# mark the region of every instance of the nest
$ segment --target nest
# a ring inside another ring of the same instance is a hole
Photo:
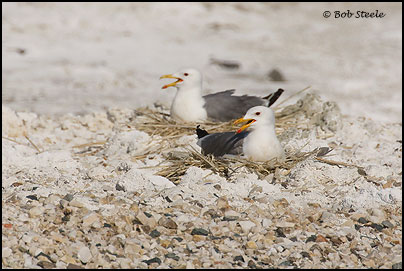
[[[274,160],[263,162],[256,162],[238,157],[234,156],[215,157],[211,155],[203,155],[193,148],[191,147],[185,152],[170,152],[164,155],[167,164],[157,166],[161,168],[156,174],[167,178],[177,185],[180,182],[181,178],[186,172],[189,167],[193,166],[212,170],[212,173],[215,173],[230,180],[232,176],[240,170],[247,169],[248,172],[255,173],[258,177],[262,179],[272,173],[275,173],[279,169],[285,169],[284,174],[289,173],[292,168],[298,163],[308,158],[308,157],[317,156],[321,151],[320,149],[316,149],[310,152],[301,152],[300,150],[287,156],[285,160],[281,162]]]
[[[225,122],[220,122],[206,121],[202,123],[198,123],[184,124],[171,119],[167,109],[160,105],[155,104],[153,109],[146,107],[137,109],[135,113],[137,116],[136,121],[134,125],[137,130],[147,132],[150,136],[157,135],[162,136],[162,140],[167,139],[172,140],[183,136],[184,135],[194,135],[197,125],[199,125],[210,133],[234,131],[238,130],[233,126],[233,121]],[[276,132],[281,133],[288,128],[302,126],[301,128],[307,128],[308,119],[306,123],[298,123],[296,115],[301,114],[302,107],[285,106],[281,107],[280,105],[292,97],[308,89],[308,87],[292,95],[288,98],[282,101],[276,106],[270,107],[274,110],[276,121]]]
[[[169,117],[168,109],[156,104],[153,109],[147,108],[140,108],[136,110],[137,119],[133,124],[137,130],[147,132],[150,136],[159,135],[157,144],[161,146],[159,152],[165,159],[161,164],[152,167],[158,169],[157,174],[167,178],[177,185],[189,167],[193,166],[212,170],[212,172],[224,177],[229,178],[235,173],[242,169],[257,174],[258,178],[263,178],[282,169],[287,173],[298,163],[312,156],[321,156],[328,151],[316,149],[310,152],[302,152],[298,150],[293,153],[286,154],[286,159],[282,163],[275,160],[264,162],[256,162],[248,160],[235,156],[214,157],[211,155],[203,155],[191,146],[183,146],[186,151],[172,151],[172,144],[167,144],[167,142],[175,142],[175,140],[185,135],[196,135],[196,126],[200,124],[202,128],[206,130],[210,133],[230,131],[235,131],[238,129],[233,125],[233,121],[225,122],[217,122],[207,121],[202,123],[193,123],[189,124],[179,123]],[[279,106],[287,100],[286,99],[271,108],[275,111],[276,123],[276,132],[278,135],[293,127],[301,129],[309,129],[309,119],[302,119],[302,107],[293,105],[285,106]],[[308,89],[306,88],[289,97],[289,98],[298,94]],[[145,153],[142,158],[146,157],[149,153]]]

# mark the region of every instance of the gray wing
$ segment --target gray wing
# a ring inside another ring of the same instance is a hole
[[[248,109],[255,106],[261,105],[265,105],[266,100],[255,96],[242,95],[244,96],[232,96],[236,90],[232,89],[203,96],[205,102],[204,106],[207,112],[208,118],[217,121],[228,121],[240,118],[244,116]]]
[[[240,133],[230,132],[215,133],[206,135],[199,139],[197,143],[201,148],[203,154],[212,154],[215,156],[221,156],[227,154],[242,154],[243,139],[248,135],[249,131],[244,131]]]

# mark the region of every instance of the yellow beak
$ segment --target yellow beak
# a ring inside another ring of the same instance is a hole
[[[169,87],[174,86],[178,83],[184,81],[181,78],[173,76],[174,75],[169,74],[168,75],[164,75],[160,77],[160,79],[169,78],[176,79],[178,80],[174,82],[163,86],[162,89],[165,89]]]
[[[244,125],[235,133],[239,133],[241,132],[247,128],[254,122],[257,120],[253,119],[247,119],[241,118],[237,120],[232,124],[238,124],[243,122],[247,122],[248,123]]]

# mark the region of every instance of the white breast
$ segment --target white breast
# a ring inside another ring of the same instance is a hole
[[[282,147],[273,130],[269,129],[258,129],[253,131],[244,139],[243,148],[243,152],[245,156],[249,159],[256,161],[266,161],[270,160],[274,158],[284,159],[284,152]]]
[[[204,101],[200,94],[189,90],[185,91],[177,91],[176,95],[172,104],[170,114],[171,112],[171,117],[177,120],[185,122],[192,122],[205,121],[207,118],[207,113],[204,107]]]

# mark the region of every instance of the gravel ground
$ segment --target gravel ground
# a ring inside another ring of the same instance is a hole
[[[158,137],[133,129],[134,123],[142,121],[142,116],[137,116],[133,110],[113,108],[103,113],[94,113],[82,116],[66,115],[59,119],[18,112],[3,106],[2,175],[2,267],[7,268],[73,268],[77,267],[90,268],[400,268],[402,264],[402,162],[401,124],[386,125],[362,118],[348,119],[338,114],[338,107],[328,111],[329,102],[322,102],[318,96],[309,94],[302,99],[304,110],[299,119],[322,120],[311,124],[305,129],[289,129],[278,136],[287,153],[293,153],[297,148],[309,151],[317,147],[328,146],[334,150],[323,159],[340,163],[324,163],[310,156],[289,170],[279,168],[261,178],[244,166],[229,163],[229,169],[235,172],[227,177],[207,169],[190,166],[177,185],[157,174],[158,165],[166,163],[163,153],[182,153],[187,160],[186,146],[197,148],[195,135],[184,135],[170,142],[164,148]],[[334,121],[325,125],[320,124],[331,117]]]

